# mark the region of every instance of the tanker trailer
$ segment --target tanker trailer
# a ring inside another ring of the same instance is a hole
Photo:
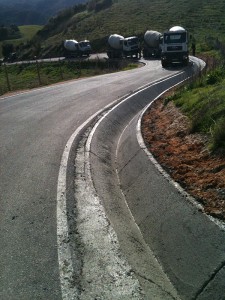
[[[113,34],[109,36],[108,41],[108,47],[107,54],[109,58],[114,58],[131,57],[135,56],[137,59],[140,53],[140,47],[138,38],[135,36],[133,36],[125,38],[122,36],[117,34]]]
[[[79,42],[75,40],[65,40],[64,43],[64,54],[66,58],[72,58],[85,56],[89,56],[91,52],[91,46],[89,41],[87,40],[81,41]]]
[[[70,58],[77,57],[78,55],[79,50],[78,47],[78,41],[74,40],[65,40],[63,46],[64,44],[64,55],[66,58]]]
[[[151,30],[147,30],[144,35],[144,40],[143,53],[143,57],[146,58],[160,58],[161,54],[161,50],[162,34],[159,32]]]
[[[110,58],[122,58],[123,54],[123,43],[124,37],[120,35],[116,34],[111,34],[108,39],[108,43],[107,56]]]

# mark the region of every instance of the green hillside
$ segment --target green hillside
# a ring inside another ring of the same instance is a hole
[[[21,38],[10,40],[1,41],[0,44],[0,58],[2,55],[2,44],[13,44],[16,48],[19,44],[24,43],[25,43],[33,38],[37,32],[43,28],[43,26],[37,25],[25,25],[23,26],[19,26],[19,30],[21,34]]]
[[[88,5],[82,5],[79,9],[73,8],[64,11],[56,17],[51,19],[36,38],[41,42],[45,41],[46,46],[55,46],[60,44],[65,38],[73,38],[79,40],[86,38],[93,42],[97,48],[104,45],[104,38],[113,33],[117,33],[124,36],[135,35],[143,36],[144,32],[148,29],[157,30],[161,32],[175,25],[185,26],[198,42],[204,42],[204,38],[214,37],[218,37],[220,41],[225,39],[225,0],[129,0],[114,0],[110,1],[104,0],[90,0]],[[111,4],[106,8],[95,10],[90,4],[102,2],[106,2]]]
[[[26,40],[30,40],[37,32],[43,28],[43,26],[41,25],[25,25],[23,26],[19,26],[19,29],[22,35],[21,41],[22,39],[22,41]]]

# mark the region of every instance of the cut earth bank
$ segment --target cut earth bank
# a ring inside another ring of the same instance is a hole
[[[208,137],[200,134],[190,134],[190,120],[180,112],[171,101],[164,105],[164,99],[169,95],[167,94],[155,101],[145,113],[142,120],[142,135],[148,149],[168,174],[188,193],[198,202],[202,205],[204,212],[214,217],[224,221],[225,219],[225,156],[212,154],[207,149]]]

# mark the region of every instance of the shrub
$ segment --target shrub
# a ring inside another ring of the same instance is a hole
[[[214,151],[218,149],[224,148],[225,150],[225,117],[221,118],[215,123],[215,124],[212,130],[212,142],[211,149]]]
[[[213,85],[220,82],[223,79],[224,75],[224,71],[220,68],[218,68],[212,71],[208,74],[206,79],[206,83],[210,85]]]

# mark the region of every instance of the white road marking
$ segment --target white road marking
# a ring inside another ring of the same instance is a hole
[[[62,299],[65,300],[78,300],[78,292],[77,288],[73,284],[73,275],[74,273],[72,261],[72,256],[70,251],[68,231],[67,211],[66,198],[66,179],[68,162],[71,149],[73,143],[75,139],[79,134],[81,130],[94,120],[94,118],[101,114],[105,110],[114,105],[121,100],[117,100],[98,111],[90,117],[82,124],[76,129],[69,139],[64,149],[61,160],[59,171],[57,187],[57,206],[56,210],[57,218],[57,240],[58,256],[59,272],[61,285]]]
[[[78,291],[76,287],[72,283],[72,279],[74,272],[72,262],[72,257],[70,251],[68,231],[67,211],[66,202],[66,180],[67,168],[69,157],[73,142],[78,135],[81,130],[99,114],[99,111],[88,119],[80,126],[77,129],[72,135],[65,146],[63,154],[61,160],[58,178],[57,193],[57,235],[58,257],[59,269],[61,285],[62,297],[63,300],[74,300],[78,299]]]

